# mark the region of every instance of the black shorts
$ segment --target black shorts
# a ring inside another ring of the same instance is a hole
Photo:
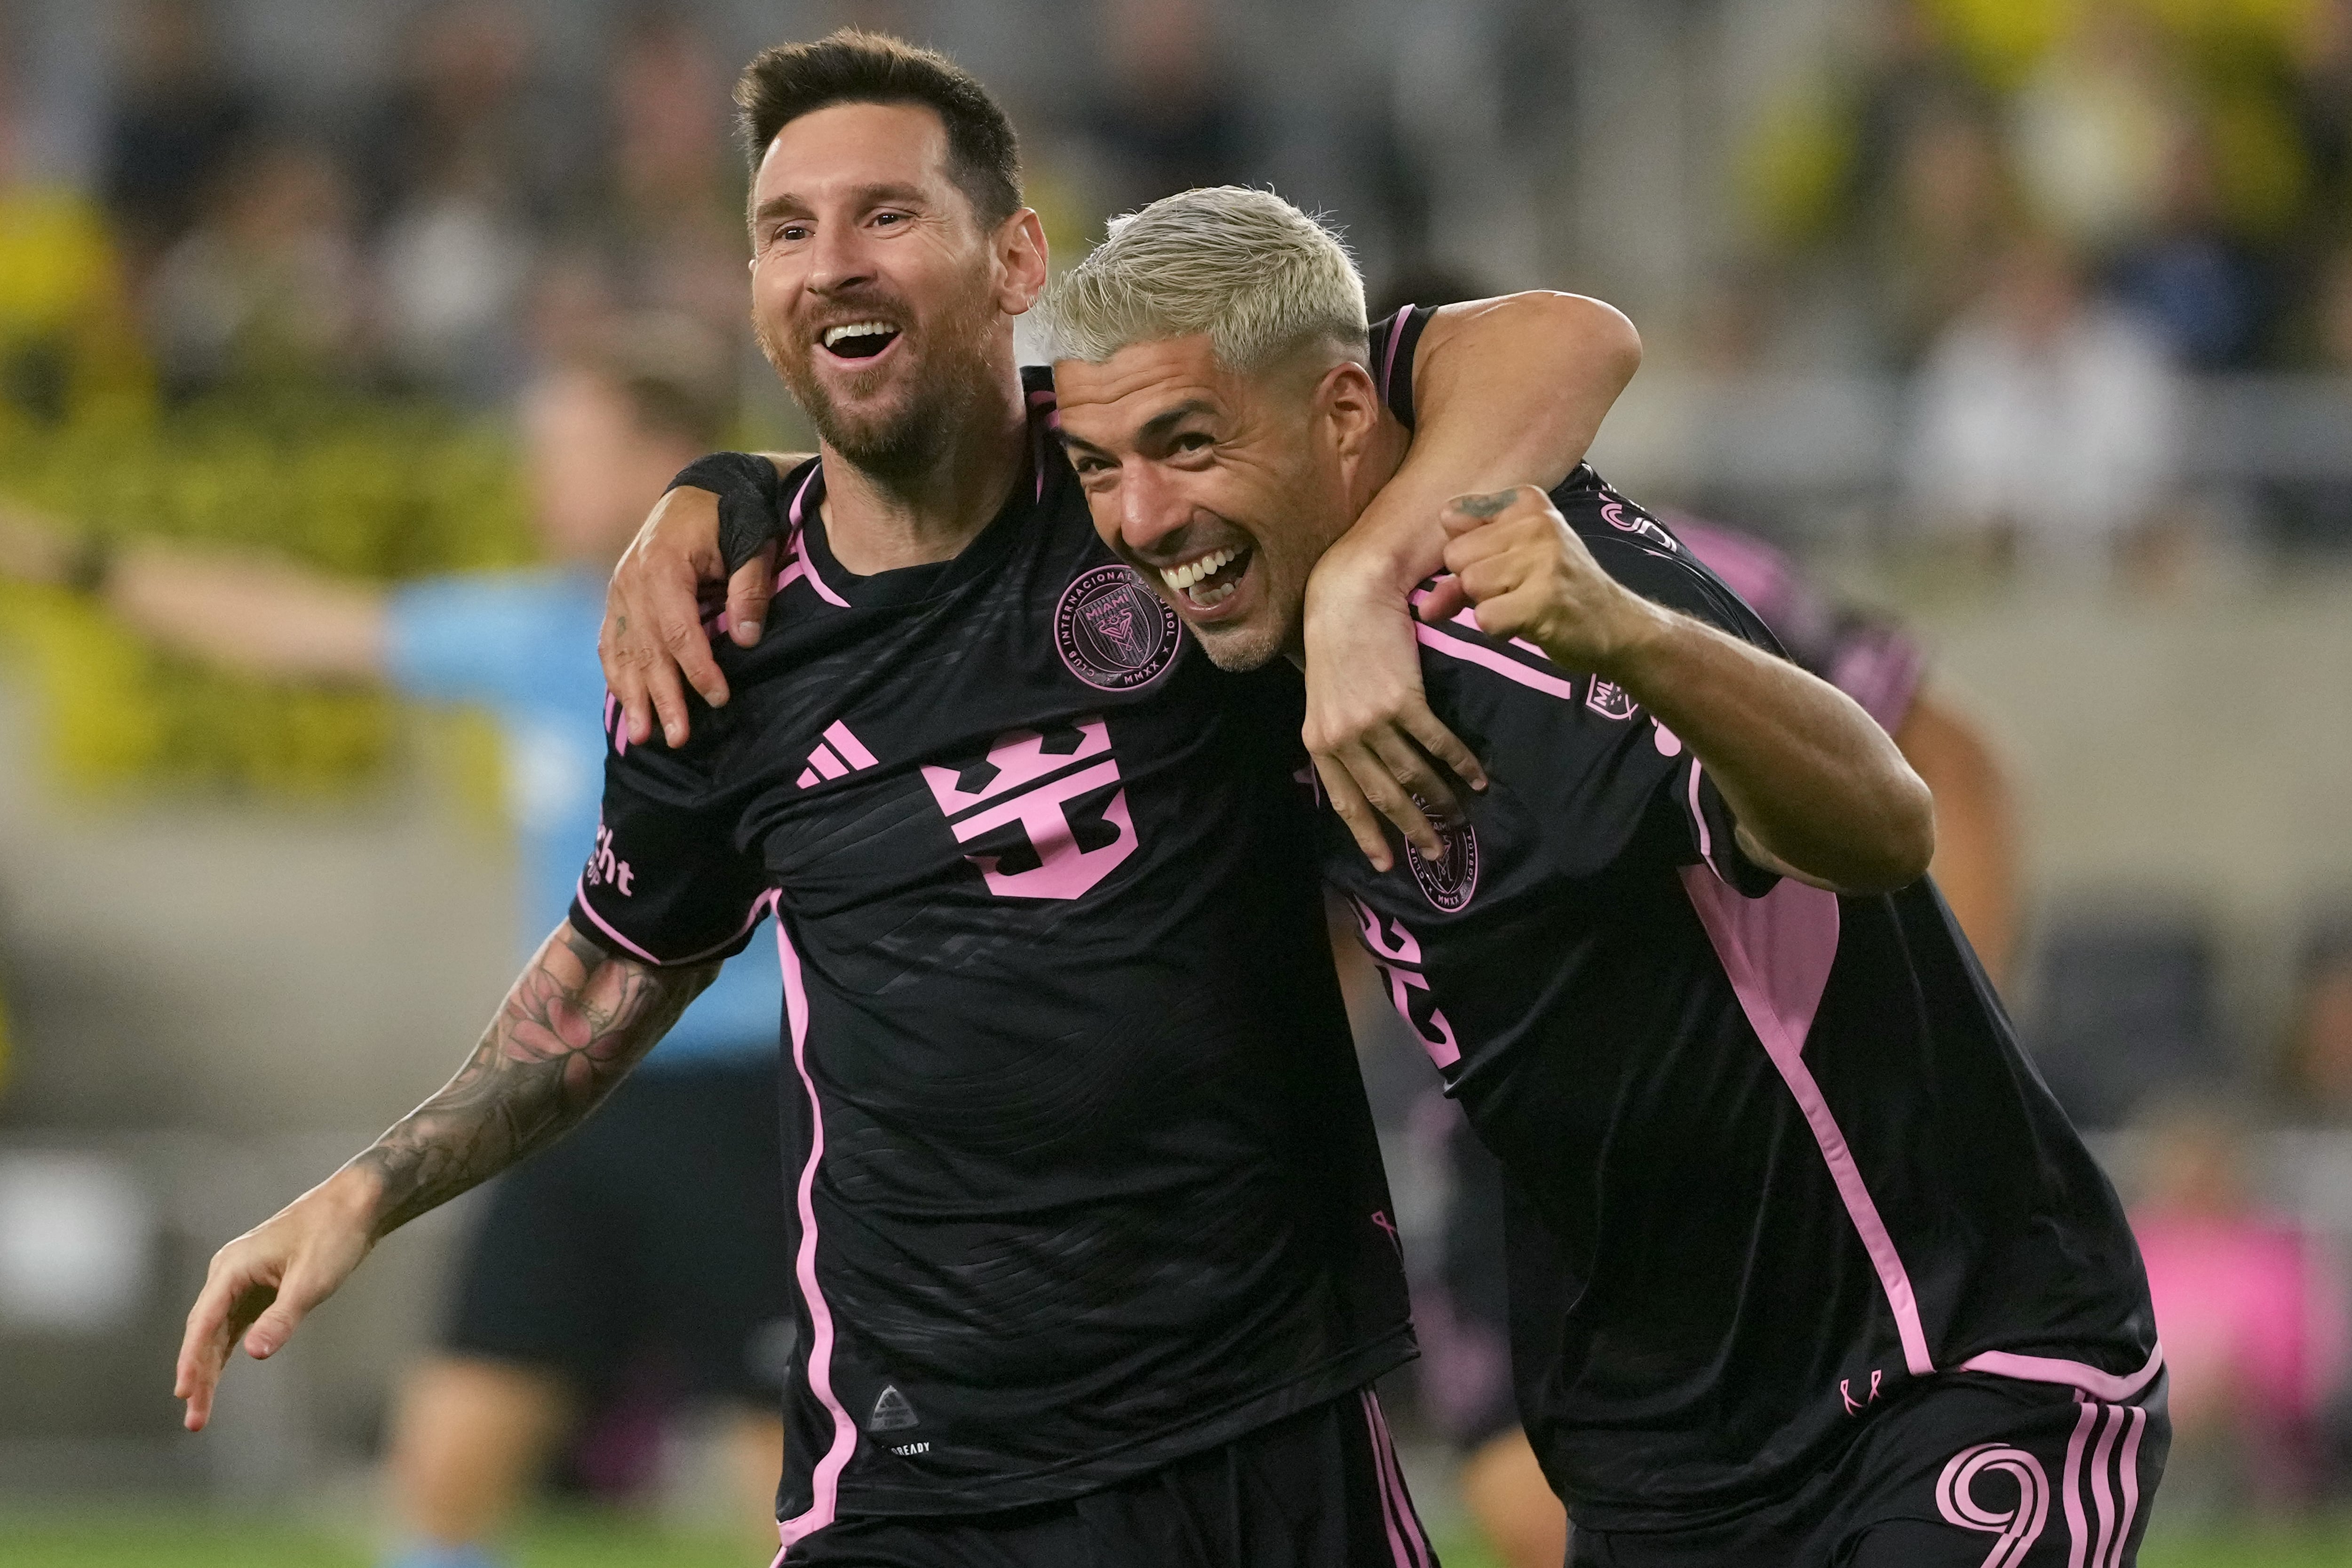
[[[778,1568],[1436,1568],[1437,1559],[1419,1524],[1375,1395],[1369,1388],[1276,1422],[1228,1443],[1077,1499],[994,1513],[946,1518],[844,1517],[796,1541],[778,1558]]]
[[[776,1060],[658,1068],[631,1075],[582,1127],[498,1180],[465,1252],[442,1344],[450,1353],[551,1368],[593,1398],[628,1364],[651,1352],[672,1364],[688,1395],[777,1405],[792,1345],[782,1173],[779,1143]]]
[[[1794,1497],[1723,1524],[1679,1532],[1575,1531],[1569,1568],[2126,1568],[2133,1564],[2170,1443],[2164,1374],[2125,1405],[2089,1401],[2065,1387],[1960,1373],[1923,1382],[1869,1419],[1839,1462],[1811,1479]]]

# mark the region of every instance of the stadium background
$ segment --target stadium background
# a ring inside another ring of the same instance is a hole
[[[856,20],[949,48],[1003,95],[1024,135],[1031,192],[1065,260],[1121,207],[1192,183],[1264,182],[1342,222],[1375,289],[1566,287],[1619,303],[1643,331],[1649,359],[1594,452],[1621,488],[1765,532],[1849,597],[1901,613],[1999,743],[2019,799],[2024,925],[2011,1006],[2140,1214],[2223,1259],[2273,1241],[2306,1258],[2304,1299],[2210,1302],[2196,1343],[2168,1336],[2177,1378],[2217,1390],[2185,1431],[2147,1556],[2164,1565],[2352,1560],[2346,1242],[2352,1239],[2352,5],[2343,0],[879,0],[879,4],[16,0],[0,5],[0,503],[89,528],[247,543],[373,579],[529,558],[509,408],[528,368],[618,310],[702,315],[742,344],[745,444],[801,435],[743,332],[740,162],[726,136],[725,88],[752,48]],[[370,1467],[389,1372],[421,1342],[455,1221],[436,1215],[391,1243],[278,1362],[239,1368],[213,1434],[179,1434],[167,1386],[178,1321],[211,1247],[313,1180],[442,1079],[508,981],[511,884],[494,742],[482,722],[350,690],[244,682],[158,655],[73,594],[0,585],[0,1558],[13,1564],[361,1563],[376,1529]],[[605,1437],[530,1539],[530,1562],[712,1562],[690,1423]],[[1425,1246],[1436,1178],[1399,1138],[1393,1176]],[[1422,1489],[1443,1538],[1458,1530],[1432,1448]],[[1415,1068],[1367,1040],[1376,1085]]]

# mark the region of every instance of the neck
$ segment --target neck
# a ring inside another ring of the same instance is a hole
[[[845,568],[859,576],[952,559],[1001,511],[1027,459],[1026,416],[1018,373],[1008,352],[988,379],[988,395],[971,400],[932,462],[915,474],[885,478],[856,468],[826,443],[819,443],[827,481],[821,512],[831,551]]]
[[[1412,442],[1412,434],[1391,412],[1383,407],[1377,424],[1368,435],[1362,451],[1353,465],[1349,477],[1349,514],[1351,519],[1360,517],[1374,498],[1391,479],[1402,465]]]

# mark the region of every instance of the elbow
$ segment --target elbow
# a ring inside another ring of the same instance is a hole
[[[1642,363],[1643,347],[1638,331],[1623,312],[1598,299],[1555,291],[1538,291],[1515,298],[1527,301],[1530,312],[1538,318],[1538,329],[1545,339],[1572,345],[1577,355],[1609,384],[1613,395],[1629,383]]]
[[[1916,773],[1905,764],[1888,784],[1877,832],[1874,835],[1869,855],[1853,869],[1857,873],[1845,890],[1864,894],[1889,893],[1914,883],[1927,874],[1937,847],[1934,799]]]

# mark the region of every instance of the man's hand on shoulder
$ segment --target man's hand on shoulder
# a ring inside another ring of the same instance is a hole
[[[1475,754],[1431,711],[1426,700],[1410,607],[1382,574],[1318,569],[1309,581],[1304,620],[1307,706],[1304,739],[1328,799],[1375,870],[1386,872],[1393,862],[1382,822],[1392,824],[1426,859],[1442,859],[1444,850],[1433,822],[1450,826],[1462,820],[1462,805],[1443,768],[1474,789],[1485,789],[1486,778]]]
[[[711,652],[702,608],[704,591],[726,584],[726,634],[740,647],[758,644],[773,589],[778,544],[772,540],[729,575],[720,547],[720,498],[708,489],[681,484],[665,493],[616,566],[608,590],[605,618],[598,639],[607,685],[619,703],[631,743],[643,743],[651,739],[656,719],[668,746],[682,746],[691,731],[685,690],[689,686],[713,707],[725,705],[731,693]],[[766,459],[785,468],[805,459],[796,453]]]

